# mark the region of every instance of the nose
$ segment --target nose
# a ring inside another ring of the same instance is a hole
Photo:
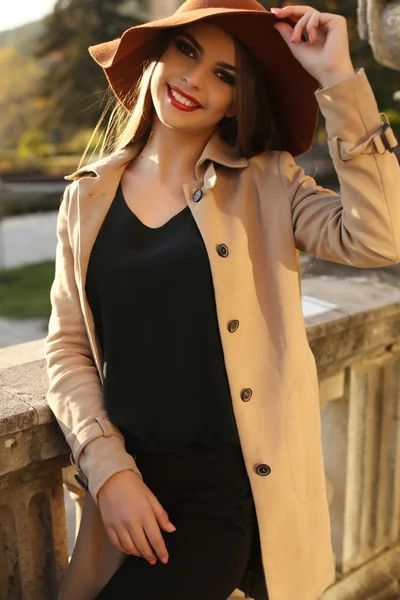
[[[182,80],[187,84],[188,88],[193,88],[191,89],[199,90],[203,87],[204,83],[205,75],[205,69],[202,65],[198,64],[192,67],[185,72],[182,76]]]

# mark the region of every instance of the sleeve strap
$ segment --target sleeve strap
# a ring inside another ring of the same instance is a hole
[[[74,440],[72,446],[72,463],[75,468],[79,470],[79,460],[82,452],[87,444],[94,439],[101,436],[107,437],[114,435],[124,440],[124,436],[120,432],[119,428],[115,426],[112,422],[101,417],[94,417],[80,426],[79,431],[74,432]]]
[[[356,157],[361,154],[382,154],[387,151],[393,152],[398,143],[387,117],[384,113],[380,113],[386,120],[381,125],[378,131],[374,132],[370,137],[359,144],[357,146],[338,137],[328,140],[328,145],[331,156],[333,160],[338,160],[343,163],[348,161]]]

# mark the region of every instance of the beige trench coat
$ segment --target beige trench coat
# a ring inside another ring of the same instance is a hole
[[[316,600],[334,580],[334,566],[320,431],[320,413],[316,365],[307,340],[298,280],[297,249],[329,260],[361,267],[376,267],[400,262],[400,172],[396,155],[386,150],[379,133],[381,120],[369,82],[362,68],[352,77],[333,86],[317,90],[316,96],[326,120],[329,148],[340,180],[341,196],[320,187],[298,167],[288,152],[269,151],[248,160],[233,158],[228,148],[213,135],[196,165],[196,180],[184,186],[187,203],[202,235],[209,257],[215,290],[217,314],[236,422],[256,507],[261,540],[262,562],[271,600]],[[102,385],[105,369],[84,289],[89,257],[95,238],[113,199],[125,167],[140,151],[133,145],[72,174],[59,211],[56,273],[51,293],[52,311],[45,348],[49,379],[48,401],[72,450],[73,464],[85,474],[89,487],[80,532],[61,595],[63,599],[91,600],[125,557],[110,545],[97,506],[97,493],[102,484],[117,471],[137,468],[133,457],[125,452],[124,440],[117,427],[108,421],[102,402]],[[231,318],[240,321],[234,334],[226,327]],[[246,387],[252,390],[251,401],[243,402],[241,394]],[[268,476],[256,471],[261,463],[271,467]],[[198,203],[191,196],[199,188],[204,194]]]

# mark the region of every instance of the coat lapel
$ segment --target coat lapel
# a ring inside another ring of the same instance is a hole
[[[122,175],[128,163],[136,157],[140,149],[137,145],[131,145],[103,160],[83,168],[64,178],[70,181],[77,181],[77,234],[75,247],[77,251],[77,260],[81,277],[81,285],[85,285],[88,263],[91,251],[99,230],[115,195]]]
[[[140,146],[132,144],[108,157],[81,169],[65,177],[66,180],[76,182],[75,196],[76,200],[74,218],[70,219],[71,236],[74,252],[75,277],[80,297],[82,311],[86,326],[95,362],[102,382],[103,380],[103,360],[100,347],[95,330],[93,316],[86,297],[85,288],[89,259],[95,240],[116,193],[122,175],[128,163],[135,158],[140,151]]]

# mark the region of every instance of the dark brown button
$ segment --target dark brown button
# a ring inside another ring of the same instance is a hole
[[[203,194],[201,189],[197,189],[193,194],[193,196],[192,197],[194,202],[199,202],[202,197]]]
[[[266,464],[259,464],[255,466],[255,471],[258,475],[262,476],[266,476],[270,474],[271,472],[271,468]]]
[[[228,331],[232,333],[236,332],[239,326],[239,321],[235,319],[228,322]]]
[[[241,397],[242,401],[247,402],[251,399],[252,395],[252,391],[250,388],[246,388],[241,391]]]
[[[228,247],[224,244],[221,244],[217,245],[217,252],[219,256],[223,257],[227,257],[229,253],[229,251]]]

